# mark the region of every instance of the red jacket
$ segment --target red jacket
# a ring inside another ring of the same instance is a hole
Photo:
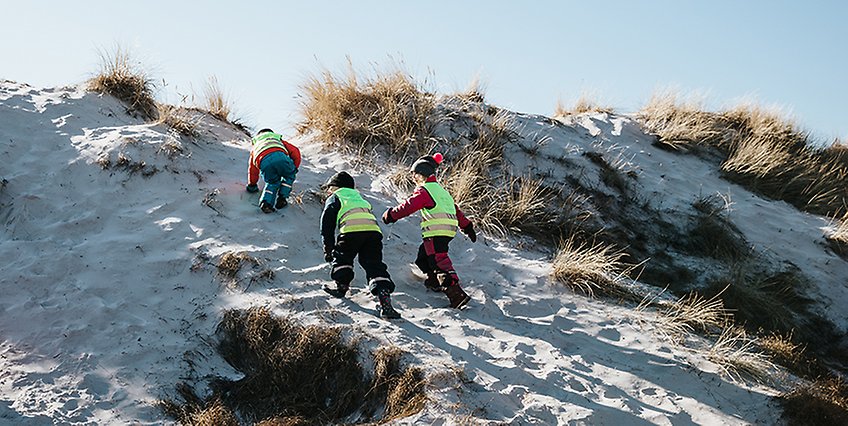
[[[264,157],[271,152],[280,151],[285,153],[285,151],[277,147],[273,147],[257,153],[251,151],[249,162],[248,181],[249,184],[257,184],[258,182],[260,172],[259,165]],[[301,161],[301,155],[299,149],[295,146],[284,140],[280,140],[289,152],[287,153],[294,163],[295,168],[299,168]]]
[[[436,204],[431,196],[424,186],[417,186],[411,196],[396,207],[389,209],[389,214],[395,221],[408,216],[424,208],[433,208]],[[460,209],[458,205],[455,205],[459,228],[463,229],[472,224],[472,223],[464,214]],[[434,174],[426,178],[426,182],[436,182],[437,180]]]

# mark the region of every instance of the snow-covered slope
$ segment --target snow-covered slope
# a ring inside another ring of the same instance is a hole
[[[644,314],[577,295],[548,281],[549,255],[484,237],[474,245],[460,236],[451,245],[452,258],[474,302],[464,311],[449,310],[443,295],[426,292],[412,266],[420,236],[417,223],[410,219],[385,228],[384,257],[398,286],[393,300],[405,318],[389,323],[373,315],[374,302],[363,290],[363,271],[358,270],[354,294],[347,300],[329,299],[320,289],[329,272],[322,258],[318,228],[321,202],[312,192],[336,170],[349,170],[378,213],[398,201],[385,176],[352,169],[350,162],[305,140],[291,139],[305,154],[294,192],[301,201],[268,216],[256,209],[256,196],[244,192],[248,151],[243,133],[211,118],[203,119],[197,139],[183,139],[160,125],[144,123],[126,115],[120,102],[75,88],[38,89],[11,81],[0,83],[0,178],[8,182],[0,191],[0,218],[4,223],[0,254],[5,260],[0,279],[0,424],[156,424],[171,422],[153,403],[174,394],[174,386],[180,379],[200,386],[211,374],[234,377],[237,373],[214,352],[213,332],[223,310],[260,305],[307,323],[347,325],[372,337],[372,344],[394,344],[410,354],[405,361],[420,365],[433,380],[428,392],[433,399],[422,413],[401,422],[428,424],[480,423],[551,424],[570,422],[593,424],[772,424],[779,416],[772,389],[729,381],[701,354],[677,347],[642,327]],[[571,125],[554,124],[539,117],[516,115],[526,139],[552,125],[564,134],[546,139],[541,149],[583,161],[579,153],[593,146],[624,150],[646,194],[655,194],[668,209],[691,203],[692,193],[732,192],[737,224],[754,244],[793,258],[823,281],[845,283],[846,265],[817,246],[824,219],[799,213],[784,204],[765,201],[716,178],[697,161],[650,148],[645,135],[626,117],[591,116]],[[224,252],[245,251],[264,263],[240,274],[236,286],[217,275],[214,263]],[[844,287],[820,295],[826,306],[844,304]],[[262,278],[266,269],[274,270],[273,278]]]

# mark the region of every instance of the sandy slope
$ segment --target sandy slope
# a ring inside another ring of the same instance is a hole
[[[174,383],[184,379],[202,386],[208,375],[236,375],[214,352],[211,335],[223,309],[263,305],[308,323],[343,324],[369,336],[368,345],[394,344],[409,352],[408,361],[422,365],[433,378],[431,405],[411,420],[424,424],[452,424],[462,421],[521,424],[589,423],[594,424],[771,424],[780,416],[768,388],[746,386],[724,379],[702,355],[676,347],[637,325],[637,315],[628,309],[584,298],[548,283],[546,255],[484,238],[475,245],[460,236],[452,245],[453,259],[474,301],[466,311],[449,310],[443,295],[426,292],[410,266],[420,239],[415,219],[385,227],[385,257],[398,287],[394,299],[405,320],[389,323],[373,316],[374,301],[361,290],[363,271],[358,270],[355,293],[347,300],[328,299],[319,289],[329,273],[321,257],[318,219],[322,204],[309,192],[335,171],[350,168],[342,158],[299,139],[305,158],[294,190],[304,200],[280,213],[265,216],[255,207],[256,197],[244,192],[247,151],[241,133],[211,119],[203,120],[200,139],[180,139],[161,126],[143,123],[124,114],[124,107],[113,99],[84,93],[77,88],[41,89],[4,81],[0,86],[0,176],[9,182],[0,192],[0,216],[5,224],[0,249],[4,264],[0,278],[0,424],[157,424],[168,421],[153,404],[158,398],[174,395]],[[592,131],[606,132],[610,139],[636,130],[631,124],[603,118],[569,128],[572,136],[548,143],[564,153],[570,143],[598,141]],[[265,264],[241,274],[239,286],[224,284],[212,265],[223,252],[245,250]],[[378,212],[398,200],[384,179],[354,171],[359,186]],[[653,190],[670,194],[683,183],[657,178],[682,158],[660,158],[668,153],[649,153],[655,164],[643,167],[641,182],[654,182]],[[778,226],[803,233],[821,225],[821,219],[779,210],[766,214],[794,218]],[[116,165],[119,152],[147,165],[135,174]],[[740,219],[748,218],[747,207],[764,201],[735,194]],[[751,223],[750,239],[773,248],[780,241],[756,232]],[[806,246],[795,244],[798,256],[807,255],[811,262],[834,262],[805,251]],[[249,280],[265,267],[275,270],[274,280]],[[103,170],[96,160],[109,156],[113,166]],[[183,153],[169,159],[167,150],[182,145]],[[607,130],[591,129],[591,124],[610,126]]]

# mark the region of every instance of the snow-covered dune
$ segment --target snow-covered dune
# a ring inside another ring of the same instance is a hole
[[[549,281],[550,254],[484,236],[475,244],[460,236],[450,246],[455,265],[473,301],[465,311],[449,310],[445,296],[426,291],[412,264],[421,235],[416,220],[406,220],[384,228],[384,257],[398,288],[393,298],[404,319],[389,322],[374,315],[375,303],[364,290],[364,273],[358,268],[352,296],[344,300],[330,299],[321,290],[330,272],[322,257],[318,223],[322,205],[316,191],[320,184],[338,170],[349,170],[377,213],[396,203],[398,194],[383,173],[354,169],[349,160],[310,141],[291,138],[302,149],[304,161],[295,184],[295,202],[281,212],[265,215],[256,206],[256,196],[245,192],[248,150],[245,135],[227,124],[205,116],[196,138],[183,138],[161,125],[146,123],[127,115],[121,102],[74,87],[41,89],[7,81],[0,83],[0,178],[8,182],[0,190],[0,217],[4,224],[0,252],[4,260],[0,279],[0,424],[158,424],[171,422],[154,403],[174,395],[174,384],[186,380],[202,391],[209,376],[238,377],[215,351],[213,333],[224,309],[261,306],[310,324],[346,325],[369,336],[371,345],[393,344],[410,354],[404,360],[422,367],[432,379],[426,410],[399,423],[438,424],[477,423],[486,424],[774,424],[780,416],[772,388],[731,381],[700,353],[673,345],[644,326],[652,315],[579,295]],[[756,247],[794,262],[823,286],[813,289],[820,310],[844,329],[847,263],[824,249],[819,240],[826,220],[759,197],[720,179],[695,157],[683,157],[651,147],[650,140],[629,118],[600,114],[562,125],[516,113],[522,137],[528,140],[551,126],[557,129],[540,150],[581,162],[586,149],[618,149],[639,177],[634,185],[668,209],[683,209],[700,193],[731,194],[734,221]],[[262,262],[239,273],[234,284],[217,273],[214,263],[223,253],[244,251]],[[544,167],[539,163],[514,157],[516,167]]]

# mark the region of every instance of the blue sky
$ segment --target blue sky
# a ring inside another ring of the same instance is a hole
[[[806,129],[823,139],[848,138],[848,1],[606,1],[602,2],[404,1],[215,2],[154,0],[141,2],[90,1],[68,2],[2,1],[3,24],[0,28],[0,77],[40,86],[54,86],[80,82],[99,70],[99,51],[112,51],[117,43],[129,49],[158,83],[160,100],[178,102],[181,95],[200,93],[207,78],[214,74],[248,124],[290,133],[298,118],[298,85],[323,68],[343,72],[348,55],[357,69],[366,71],[401,60],[407,70],[430,87],[444,93],[464,89],[476,75],[485,83],[487,102],[517,111],[551,115],[559,98],[568,105],[586,91],[604,104],[625,112],[637,110],[659,88],[676,87],[683,93],[705,93],[711,109],[726,106],[752,96],[761,104],[782,106]]]

